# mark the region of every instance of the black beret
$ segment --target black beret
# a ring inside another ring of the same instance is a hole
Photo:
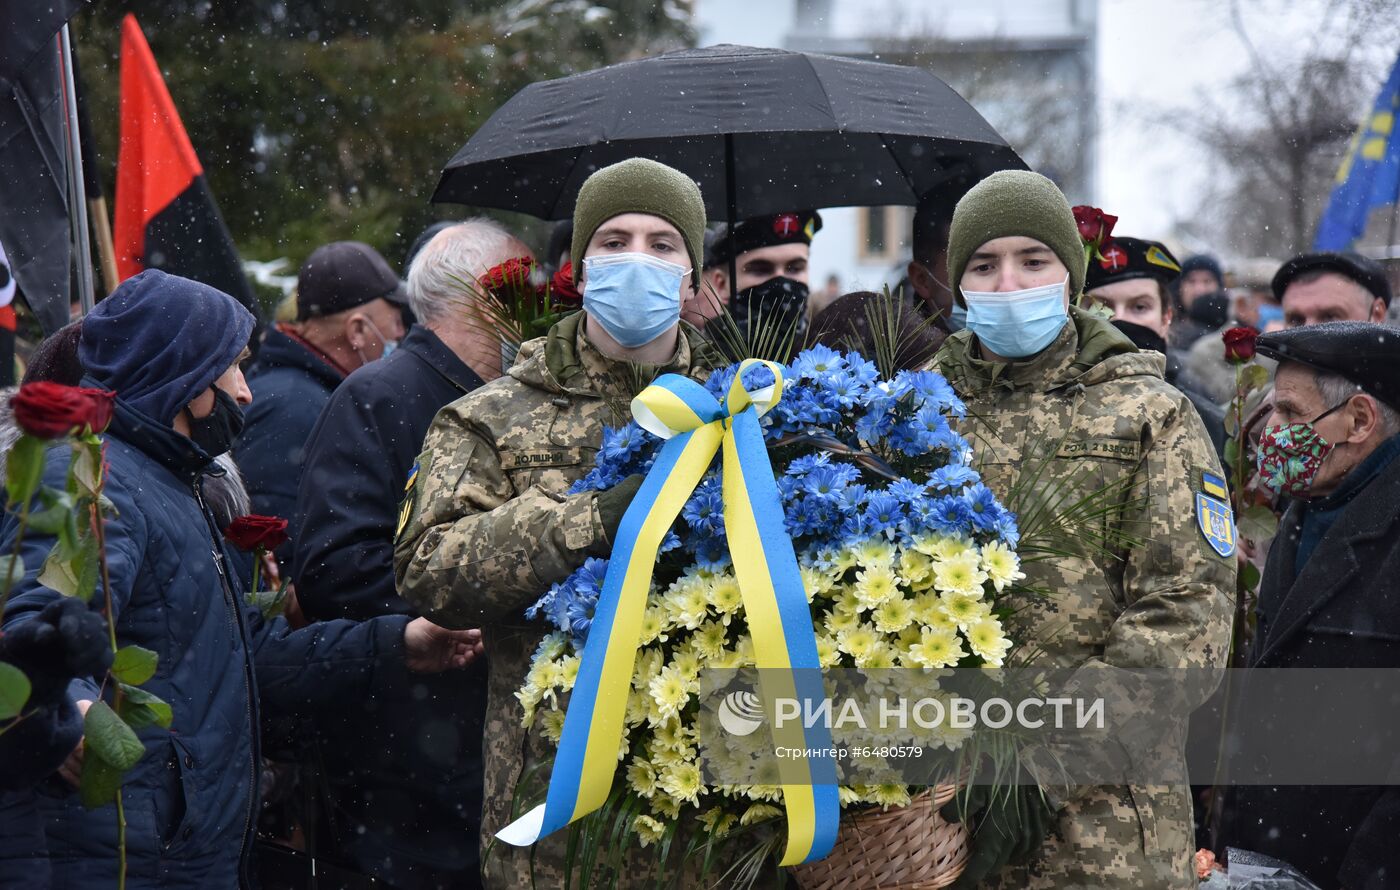
[[[1085,289],[1090,290],[1121,281],[1145,278],[1156,279],[1169,286],[1181,273],[1181,266],[1165,245],[1151,240],[1114,236],[1110,246],[1102,251],[1103,259],[1090,259],[1086,275]]]
[[[720,232],[710,249],[705,268],[711,268],[750,251],[766,247],[795,243],[810,245],[813,235],[822,228],[822,219],[814,209],[770,215],[742,220],[730,230]]]
[[[1333,272],[1353,280],[1389,306],[1392,299],[1392,291],[1384,270],[1377,262],[1354,252],[1324,252],[1298,255],[1287,261],[1274,276],[1271,286],[1275,299],[1282,301],[1284,292],[1292,281],[1306,272],[1317,271]]]
[[[1256,342],[1257,353],[1282,361],[1293,361],[1342,376],[1379,400],[1400,410],[1400,328],[1367,322],[1341,321],[1301,327],[1261,335]]]

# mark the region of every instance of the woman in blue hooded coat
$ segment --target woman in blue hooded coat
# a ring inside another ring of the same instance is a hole
[[[253,327],[253,316],[227,294],[185,279],[150,270],[125,282],[84,320],[79,354],[90,385],[116,392],[114,419],[106,432],[106,494],[115,509],[106,521],[106,550],[118,645],[141,645],[158,653],[157,673],[143,687],[168,702],[175,712],[171,728],[140,730],[146,756],[126,775],[122,791],[127,827],[128,888],[247,886],[257,801],[259,712],[300,713],[315,709],[348,708],[374,694],[376,679],[405,670],[435,671],[466,664],[474,641],[464,632],[447,632],[420,619],[387,617],[365,622],[326,622],[295,632],[281,619],[267,620],[245,601],[245,579],[228,568],[229,556],[204,494],[209,473],[223,472],[213,461],[237,434],[250,394],[238,367]],[[117,872],[117,820],[114,806],[85,811],[76,794],[36,796],[55,888],[111,885]],[[56,539],[30,530],[20,550],[28,571],[15,588],[3,620],[7,631],[34,620],[62,595],[39,584],[36,576]],[[44,483],[62,488],[69,458],[67,447],[54,447],[46,456]],[[101,676],[79,676],[66,693],[79,706],[100,697]],[[0,524],[0,553],[13,550],[18,524],[9,513]],[[64,771],[71,775],[81,770],[80,749],[70,756]]]

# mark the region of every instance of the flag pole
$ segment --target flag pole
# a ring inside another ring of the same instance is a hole
[[[70,29],[66,22],[60,32],[58,40],[62,71],[67,126],[66,153],[67,177],[70,217],[79,302],[83,316],[92,310],[94,301],[94,285],[87,211],[81,163],[81,150]]]

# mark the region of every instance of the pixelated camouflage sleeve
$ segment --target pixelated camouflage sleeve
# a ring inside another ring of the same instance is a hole
[[[474,627],[492,623],[524,623],[523,611],[554,583],[563,579],[593,553],[606,545],[593,493],[565,496],[535,486],[516,492],[493,444],[484,433],[449,407],[438,414],[427,436],[403,505],[395,546],[396,583],[401,596],[424,615],[445,626]]]

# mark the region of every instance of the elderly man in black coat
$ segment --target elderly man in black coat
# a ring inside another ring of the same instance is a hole
[[[393,543],[403,493],[428,428],[438,409],[501,374],[501,341],[486,315],[476,310],[468,285],[495,265],[530,252],[526,246],[493,222],[479,218],[449,226],[433,235],[413,258],[408,274],[408,298],[419,323],[414,325],[392,355],[354,371],[334,392],[310,436],[298,496],[298,525],[303,531],[294,546],[292,573],[300,604],[308,617],[322,620],[413,613],[394,590]],[[481,737],[485,700],[485,664],[480,664],[444,683],[414,677],[404,688],[383,691],[353,723],[324,725],[323,764],[333,805],[332,832],[340,859],[396,888],[479,887],[478,832],[481,803]]]
[[[1257,633],[1250,661],[1252,668],[1400,668],[1400,402],[1400,329],[1362,322],[1334,322],[1265,335],[1257,341],[1258,352],[1281,361],[1276,375],[1274,410],[1261,441],[1260,472],[1268,485],[1293,498],[1270,551],[1259,594]],[[1234,788],[1225,843],[1288,860],[1322,887],[1358,890],[1400,887],[1400,786],[1242,786]],[[1248,758],[1263,745],[1259,738],[1251,745],[1250,732],[1268,732],[1269,714],[1283,713],[1289,703],[1246,699],[1234,731],[1240,743],[1236,756]],[[1378,761],[1374,768],[1380,782],[1397,764]]]

